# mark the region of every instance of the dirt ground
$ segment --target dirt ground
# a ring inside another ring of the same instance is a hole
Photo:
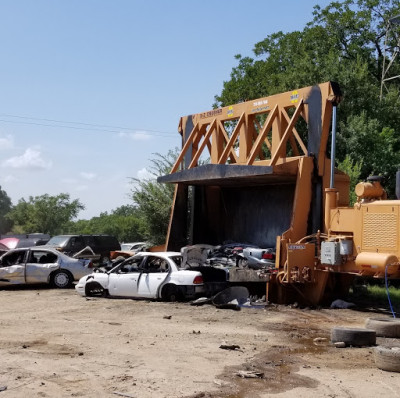
[[[0,397],[133,397],[137,398],[164,397],[220,398],[287,397],[400,397],[400,374],[377,370],[373,360],[373,348],[334,348],[329,341],[330,329],[335,326],[363,327],[366,318],[377,314],[351,310],[301,309],[271,305],[266,308],[246,308],[239,311],[217,309],[209,305],[194,307],[187,303],[173,303],[95,298],[86,299],[77,295],[73,289],[22,288],[10,290],[0,290],[0,354]],[[262,379],[241,378],[236,374],[240,371],[254,371],[264,374]],[[233,350],[221,349],[221,345],[239,346]],[[378,343],[389,343],[385,340],[378,339]]]

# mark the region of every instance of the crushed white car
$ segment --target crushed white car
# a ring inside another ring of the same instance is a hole
[[[66,288],[72,286],[73,281],[91,273],[93,265],[90,260],[77,259],[69,257],[61,253],[54,249],[46,248],[39,247],[15,249],[8,251],[0,257],[0,286],[4,286],[22,284],[29,284],[48,283],[58,288]]]
[[[181,268],[182,261],[182,257],[179,252],[140,252],[122,262],[107,272],[95,272],[80,279],[75,288],[78,293],[83,296],[105,296],[118,297],[159,299],[170,301],[182,300],[196,297],[204,292],[203,278],[200,272]]]

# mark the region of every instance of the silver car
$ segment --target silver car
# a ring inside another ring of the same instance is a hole
[[[4,286],[22,284],[29,284],[48,283],[57,288],[66,288],[71,286],[74,280],[78,280],[82,277],[91,273],[93,265],[90,260],[70,258],[54,249],[35,247],[30,248],[13,249],[4,254],[0,258],[0,286]]]

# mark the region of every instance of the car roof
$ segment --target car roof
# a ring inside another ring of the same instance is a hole
[[[18,252],[30,250],[31,251],[44,251],[49,252],[66,257],[64,254],[53,248],[49,246],[39,245],[41,246],[35,246],[23,248],[17,248],[8,250],[5,254],[10,254],[14,252]]]
[[[158,256],[166,258],[176,256],[181,256],[181,253],[179,252],[174,252],[170,251],[168,252],[139,252],[135,255],[145,256],[154,255],[154,256]]]

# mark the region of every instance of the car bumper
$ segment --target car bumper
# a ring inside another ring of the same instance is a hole
[[[75,289],[78,294],[82,296],[85,296],[85,283],[80,281],[77,281],[79,282],[75,285]]]
[[[196,298],[204,295],[204,294],[206,290],[204,286],[205,285],[194,285],[190,286],[186,286],[185,293],[184,291],[185,298],[190,299]]]

